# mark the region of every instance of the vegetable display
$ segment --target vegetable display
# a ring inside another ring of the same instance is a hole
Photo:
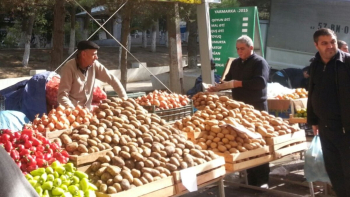
[[[190,100],[187,96],[174,93],[170,93],[164,92],[158,90],[154,90],[154,91],[145,96],[139,97],[135,100],[139,105],[144,106],[148,106],[155,105],[157,110],[162,109],[160,110],[176,108],[180,107],[185,106],[189,103]]]
[[[221,128],[220,125],[230,124],[243,126],[250,131],[254,133],[260,133],[262,137],[273,137],[297,131],[297,129],[291,126],[280,118],[269,114],[264,111],[260,111],[256,110],[250,105],[230,99],[226,96],[219,96],[214,94],[204,93],[201,92],[193,96],[194,104],[196,108],[200,109],[192,117],[188,116],[180,120],[175,122],[174,126],[179,129],[185,132],[202,132],[200,137],[205,139],[198,139],[203,149],[213,149],[214,151],[225,152],[227,151],[232,153],[236,152],[235,148],[241,152],[246,150],[240,148],[247,144],[257,143],[244,136],[239,136],[236,132]],[[259,142],[260,146],[264,144],[264,142]]]
[[[42,133],[56,130],[69,129],[74,128],[80,125],[87,124],[91,121],[92,117],[92,113],[90,112],[88,108],[84,108],[79,105],[77,105],[74,109],[70,108],[67,108],[62,105],[58,105],[57,109],[52,109],[47,116],[45,112],[40,119],[38,113],[33,121],[32,125],[27,125],[27,126],[37,130]]]
[[[94,191],[97,190],[97,187],[89,182],[87,174],[83,172],[77,171],[72,163],[62,164],[56,161],[50,166],[45,168],[39,168],[33,171],[26,175],[26,177],[29,182],[34,188],[39,195],[41,197],[59,196],[64,197],[71,197],[75,196],[82,197],[94,197],[96,196]]]
[[[23,132],[13,132],[13,133],[9,130],[1,130],[0,140],[0,144],[10,155],[17,165],[22,171],[25,174],[40,167],[47,167],[53,162],[57,160],[62,163],[67,163],[69,155],[65,150],[62,150],[60,146],[56,143],[52,143],[46,138],[39,133],[29,129],[23,129]]]
[[[306,89],[302,88],[297,88],[293,93],[289,94],[278,95],[274,98],[279,99],[284,99],[288,100],[292,99],[307,98],[308,96],[308,91],[307,93]]]

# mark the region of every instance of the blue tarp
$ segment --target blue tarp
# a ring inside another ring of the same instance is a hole
[[[18,111],[4,110],[5,111],[0,111],[0,129],[10,129],[10,130],[15,132],[17,131],[21,131],[23,127],[23,125],[29,122],[28,118],[26,117],[24,113]]]
[[[14,110],[23,112],[29,120],[33,120],[36,114],[40,114],[47,113],[46,100],[46,84],[49,78],[57,74],[54,72],[48,71],[34,75],[30,80],[25,80],[7,88],[0,90],[0,94],[6,98],[5,102],[5,106],[6,110]]]

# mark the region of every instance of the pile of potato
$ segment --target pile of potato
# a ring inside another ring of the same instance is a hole
[[[198,165],[219,157],[211,151],[201,150],[201,146],[195,145],[191,142],[186,140],[182,135],[175,134],[171,134],[163,140],[159,141],[135,142],[130,142],[124,145],[116,146],[104,156],[101,157],[91,165],[89,175],[93,183],[98,187],[100,192],[111,194],[123,191],[155,181],[170,176],[174,171]],[[145,134],[153,136],[150,132]],[[150,137],[145,135],[145,138],[151,139]]]
[[[199,109],[193,116],[187,116],[181,120],[175,122],[174,126],[179,129],[185,132],[207,132],[202,135],[206,134],[206,145],[216,150],[219,144],[210,146],[209,140],[213,140],[210,136],[214,137],[215,143],[222,142],[224,143],[228,139],[232,141],[236,138],[227,138],[223,137],[228,134],[233,135],[225,131],[223,132],[219,125],[230,124],[234,122],[242,125],[252,132],[258,132],[264,137],[274,137],[297,131],[297,129],[291,126],[280,118],[270,115],[266,112],[256,110],[250,105],[230,99],[226,96],[220,96],[213,94],[200,92],[193,97],[195,107]],[[237,147],[231,145],[226,147],[226,151],[224,148],[218,149],[221,152],[229,151],[229,149]],[[202,148],[206,147],[201,143]],[[205,142],[202,138],[200,142]],[[241,144],[242,147],[245,144]]]
[[[81,125],[70,133],[66,132],[60,136],[64,147],[70,154],[77,155],[84,155],[103,150],[110,149],[105,156],[101,156],[90,168],[89,176],[99,189],[99,191],[110,194],[120,192],[170,176],[172,172],[205,163],[219,157],[212,151],[204,150],[199,146],[188,140],[181,134],[181,131],[169,125],[165,125],[165,121],[161,119],[155,114],[150,114],[139,105],[132,99],[123,100],[118,98],[111,98],[111,100],[103,100],[99,107],[94,111],[95,115],[91,120],[89,125]]]

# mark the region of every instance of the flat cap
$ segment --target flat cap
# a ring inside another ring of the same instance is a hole
[[[100,47],[95,43],[91,41],[80,41],[77,46],[78,50],[94,49],[99,49]]]

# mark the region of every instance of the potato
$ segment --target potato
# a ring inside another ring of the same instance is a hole
[[[132,152],[131,155],[131,157],[135,159],[137,161],[143,161],[143,157],[142,154],[141,154],[137,152]]]
[[[101,175],[101,179],[104,183],[105,182],[109,179],[114,178],[106,171]]]
[[[113,166],[111,165],[107,167],[106,170],[106,171],[110,173],[113,177],[116,176],[121,172],[121,168],[117,166]]]
[[[130,188],[130,183],[127,179],[123,179],[120,183],[122,189],[125,190],[129,190]]]
[[[124,161],[121,157],[115,156],[110,160],[112,160],[112,164],[117,166],[121,168],[124,166],[125,166],[125,162]]]
[[[175,157],[171,157],[170,159],[170,163],[176,165],[174,166],[180,167],[180,164],[179,160]]]
[[[119,155],[125,159],[130,159],[131,157],[131,156],[128,152],[124,151],[120,151]]]
[[[142,186],[143,184],[141,180],[137,178],[134,178],[133,180],[133,184],[136,186]]]
[[[166,162],[165,167],[172,172],[177,170],[177,166],[173,164],[169,163],[167,163]]]
[[[122,172],[121,170],[121,175],[122,175],[124,179],[126,179],[130,182],[134,181],[133,180],[133,177],[131,173],[129,171],[123,170]]]
[[[107,194],[112,194],[117,193],[117,192],[116,188],[112,186],[108,186],[107,190]]]
[[[106,193],[107,191],[107,185],[105,184],[101,184],[99,188],[99,191],[103,193]]]
[[[78,148],[78,152],[79,151],[82,153],[88,153],[88,150],[85,145],[81,144],[79,144],[77,150]]]
[[[102,163],[108,163],[112,160],[111,159],[108,155],[103,155],[105,156],[100,156],[97,160]]]
[[[190,152],[190,154],[196,157],[203,158],[205,158],[205,155],[200,151],[196,149],[191,149]]]
[[[67,144],[72,143],[72,139],[66,134],[62,134],[60,137],[61,141],[62,139],[63,144]]]
[[[66,150],[70,152],[73,152],[77,150],[78,148],[78,143],[76,142],[72,142],[66,145]]]
[[[145,174],[144,172],[141,178],[141,181],[143,176],[148,182],[153,182],[153,176],[149,173],[145,172]]]

